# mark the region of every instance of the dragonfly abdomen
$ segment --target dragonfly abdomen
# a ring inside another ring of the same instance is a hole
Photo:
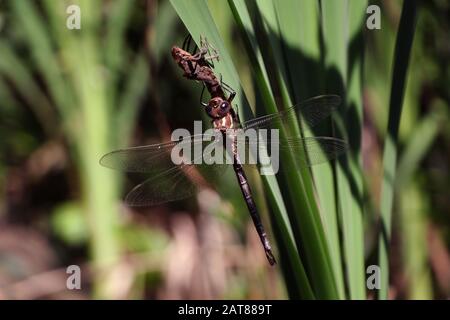
[[[241,163],[238,156],[234,156],[234,160],[233,167],[236,174],[239,185],[253,222],[264,248],[266,256],[270,264],[274,265],[276,262],[272,252],[270,243],[268,239],[260,218],[257,208],[252,195],[251,189]]]

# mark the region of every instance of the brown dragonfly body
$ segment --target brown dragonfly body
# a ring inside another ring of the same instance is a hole
[[[198,52],[191,54],[184,48],[172,47],[172,54],[173,58],[183,71],[186,78],[202,82],[211,94],[211,98],[208,103],[202,103],[208,116],[212,119],[213,127],[223,138],[221,142],[208,141],[206,147],[210,147],[217,143],[223,143],[224,148],[230,140],[231,148],[225,148],[226,152],[232,159],[232,165],[236,175],[238,183],[268,260],[271,265],[276,263],[270,244],[260,218],[237,148],[238,141],[237,134],[238,130],[266,130],[270,128],[280,129],[295,121],[311,128],[331,114],[340,103],[340,97],[335,95],[326,95],[314,97],[287,109],[274,114],[270,114],[241,123],[237,114],[231,105],[236,94],[216,77],[209,61],[219,56],[208,56],[208,45],[202,45],[202,40]],[[204,135],[193,135],[179,140],[165,143],[117,150],[104,155],[99,162],[107,167],[128,172],[150,173],[151,177],[130,191],[126,198],[127,204],[136,206],[161,204],[165,202],[183,199],[192,195],[197,191],[197,186],[192,179],[187,178],[193,168],[201,170],[203,164],[196,163],[196,159],[175,164],[168,156],[174,149],[181,146],[190,145],[205,147]],[[309,166],[325,162],[336,157],[347,150],[347,145],[345,141],[330,137],[301,137],[295,132],[285,132],[285,138],[275,140],[279,148],[286,148],[296,156],[302,165]],[[207,165],[212,170],[220,165]],[[231,93],[226,97],[225,90]],[[265,142],[270,143],[270,138]],[[220,173],[224,173],[221,167]]]
[[[219,57],[216,54],[207,58],[208,48],[206,44],[201,47],[197,53],[192,54],[185,50],[176,46],[172,47],[172,57],[178,65],[184,72],[183,76],[191,80],[195,80],[203,82],[210,93],[212,97],[225,97],[225,95],[220,82],[214,73],[208,61]]]
[[[232,101],[235,96],[235,92],[231,92],[228,98],[226,98],[221,82],[214,73],[208,60],[212,57],[207,58],[208,48],[207,41],[200,40],[201,45],[197,53],[192,54],[183,49],[176,47],[172,47],[172,56],[176,62],[182,69],[186,78],[203,82],[211,96],[208,104],[204,104],[208,116],[211,117],[214,128],[222,133],[224,144],[228,139],[232,139],[231,150],[227,150],[230,154],[233,160],[233,167],[241,190],[253,222],[259,236],[269,263],[272,265],[276,263],[274,256],[255,203],[252,194],[250,186],[237,151],[236,137],[232,134],[233,129],[240,128],[241,124],[238,115],[232,107]],[[218,56],[213,56],[213,58],[218,58]]]
[[[251,189],[240,159],[237,147],[237,138],[233,133],[236,128],[241,128],[241,124],[237,115],[232,106],[232,101],[235,95],[233,92],[227,100],[221,97],[212,97],[206,107],[207,114],[212,118],[214,129],[219,130],[222,134],[225,148],[227,139],[231,139],[234,143],[231,143],[231,150],[227,150],[230,154],[233,160],[233,168],[236,174],[237,180],[251,217],[264,249],[267,259],[271,265],[275,264],[276,260],[272,252],[271,246],[269,241],[253,198]]]

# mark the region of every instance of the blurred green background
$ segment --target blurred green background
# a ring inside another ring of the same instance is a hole
[[[450,3],[444,0],[418,1],[406,9],[403,1],[317,0],[205,1],[112,0],[108,1],[0,0],[0,299],[284,299],[291,298],[376,299],[441,299],[450,297],[450,171],[450,132],[448,107],[450,99]],[[192,128],[194,120],[207,120],[199,103],[201,85],[185,79],[169,53],[173,45],[180,46],[189,31],[197,41],[201,32],[218,48],[222,59],[216,69],[238,92],[239,113],[245,118],[266,113],[326,92],[342,95],[344,110],[328,129],[328,135],[338,135],[348,140],[351,148],[347,159],[277,180],[261,180],[256,172],[248,172],[256,200],[281,263],[274,268],[268,265],[233,175],[228,173],[215,190],[204,190],[194,198],[155,207],[129,208],[121,200],[137,181],[98,165],[101,155],[118,148],[166,141],[174,128]],[[381,264],[385,285],[381,290],[366,290],[366,266]],[[82,268],[82,290],[66,290],[67,266],[76,264]],[[381,30],[366,29],[366,7],[374,3],[381,9]],[[66,27],[67,7],[76,3],[81,9],[81,30],[70,30]],[[390,149],[396,119],[395,110],[402,107],[397,143]],[[415,32],[411,50],[407,49],[409,31]],[[406,87],[399,87],[408,57],[404,71]],[[416,14],[416,24],[407,21]],[[385,178],[393,170],[395,178]]]

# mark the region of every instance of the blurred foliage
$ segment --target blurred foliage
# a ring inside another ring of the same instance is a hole
[[[357,0],[332,1],[218,1],[95,0],[63,1],[4,0],[0,2],[0,190],[0,297],[20,298],[284,298],[288,297],[357,298],[376,297],[376,292],[365,290],[365,266],[378,263],[378,235],[384,146],[387,133],[395,46],[403,1],[368,1],[381,6],[381,30],[368,30],[364,27],[366,2]],[[344,110],[324,132],[348,138],[352,149],[346,159],[334,164],[296,172],[276,180],[249,172],[259,209],[275,236],[282,267],[268,267],[231,171],[227,173],[215,192],[200,193],[196,199],[140,210],[124,207],[121,200],[133,182],[97,164],[101,155],[116,148],[166,141],[174,128],[192,128],[193,120],[206,119],[199,103],[201,85],[183,78],[169,51],[174,44],[180,46],[189,31],[197,41],[199,33],[208,35],[208,39],[220,50],[221,58],[217,71],[239,94],[238,107],[243,119],[267,113],[321,93],[338,93],[345,99]],[[395,183],[393,187],[392,234],[389,249],[389,298],[450,298],[450,203],[447,192],[450,188],[450,132],[448,107],[450,99],[450,5],[447,0],[418,1],[417,22],[408,70],[398,137]],[[82,293],[68,293],[65,287],[65,266],[78,263],[86,272]],[[78,4],[81,9],[81,30],[66,29],[67,5]],[[32,290],[27,278],[42,275],[42,286]]]

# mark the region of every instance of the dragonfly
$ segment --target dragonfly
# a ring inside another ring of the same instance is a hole
[[[228,88],[215,74],[212,68],[214,67],[214,60],[219,61],[219,55],[216,49],[208,42],[206,38],[200,37],[198,51],[191,53],[189,52],[191,37],[189,34],[185,39],[182,47],[174,46],[172,48],[172,57],[179,67],[184,71],[183,76],[188,79],[203,82],[204,88],[206,87],[211,95],[211,97],[218,96],[225,97],[224,89],[231,92]]]
[[[236,176],[238,184],[270,265],[276,264],[271,245],[259,215],[245,171],[238,144],[243,142],[246,152],[256,144],[246,139],[240,139],[238,133],[253,130],[258,133],[267,130],[277,130],[281,132],[275,142],[271,137],[266,137],[264,143],[275,143],[278,149],[295,155],[295,160],[298,165],[312,166],[334,159],[346,152],[348,148],[346,141],[337,138],[316,136],[306,137],[298,128],[313,128],[334,112],[341,103],[341,97],[330,94],[313,97],[276,113],[266,115],[241,122],[231,103],[236,94],[233,92],[229,97],[213,96],[208,103],[204,103],[205,110],[212,122],[213,132],[224,138],[222,141],[213,139],[206,134],[189,135],[169,142],[128,148],[110,152],[101,158],[100,165],[125,172],[133,172],[144,173],[148,175],[146,180],[132,189],[125,198],[125,203],[131,206],[153,206],[172,201],[181,200],[193,195],[205,186],[204,182],[209,180],[208,173],[215,172],[223,175],[225,167],[232,167]],[[198,157],[188,157],[183,153],[180,160],[173,161],[172,155],[182,149],[199,147],[203,150],[217,147],[218,145],[231,145],[224,154],[232,160],[225,163],[214,163],[203,153]],[[227,144],[223,141],[232,142]]]

